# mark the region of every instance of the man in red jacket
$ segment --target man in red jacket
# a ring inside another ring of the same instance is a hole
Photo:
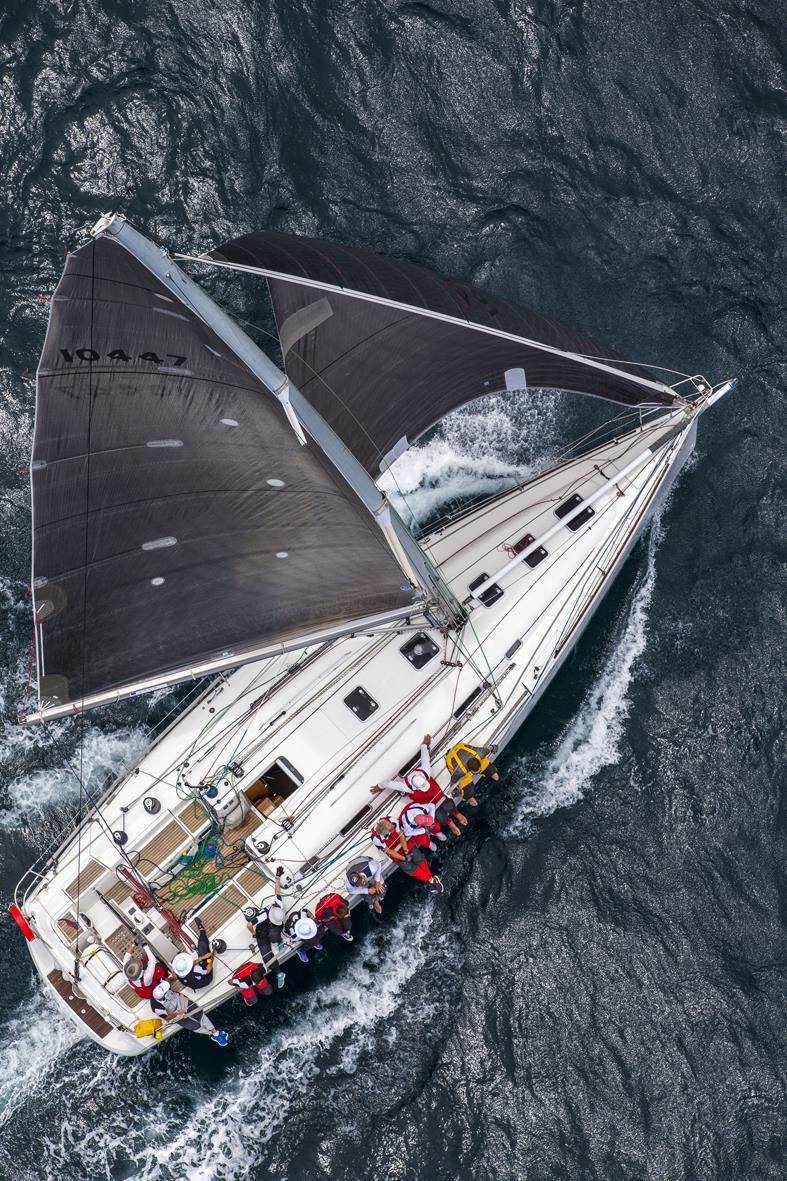
[[[353,942],[351,915],[348,902],[339,893],[332,893],[321,897],[315,908],[315,917],[330,932],[348,942]]]
[[[431,872],[425,856],[418,843],[408,840],[390,817],[381,817],[371,830],[372,841],[376,848],[382,851],[404,872],[417,880],[425,883],[432,892],[442,893],[444,888],[440,879]]]
[[[230,979],[230,983],[237,987],[247,1006],[256,1005],[259,995],[269,995],[273,994],[273,989],[265,974],[263,966],[251,961],[240,966]]]

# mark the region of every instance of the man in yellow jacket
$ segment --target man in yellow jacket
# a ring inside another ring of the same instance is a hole
[[[490,756],[496,752],[497,747],[493,745],[475,747],[459,742],[446,755],[446,765],[451,774],[450,784],[461,800],[473,807],[478,807],[478,801],[475,795],[475,785],[484,775],[495,781],[499,781],[500,777],[498,770],[491,762]]]

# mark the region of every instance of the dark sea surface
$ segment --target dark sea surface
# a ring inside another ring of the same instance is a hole
[[[787,75],[785,8],[774,0],[536,0],[274,0],[270,1],[4,0],[0,14],[0,622],[3,660],[0,747],[0,885],[4,909],[22,872],[74,813],[78,732],[71,721],[29,731],[15,725],[30,660],[28,480],[34,372],[64,248],[110,208],[171,249],[193,249],[257,227],[303,232],[386,251],[487,286],[582,328],[634,359],[741,381],[738,391],[702,420],[695,458],[548,695],[504,757],[502,785],[487,794],[471,833],[443,856],[446,896],[437,900],[397,882],[382,926],[367,929],[315,971],[290,971],[286,989],[256,1013],[230,1003],[221,1015],[233,1038],[226,1052],[186,1034],[141,1061],[116,1060],[84,1041],[43,996],[21,937],[6,913],[0,962],[0,1177],[13,1181],[429,1178],[607,1181],[767,1181],[786,1178],[787,968],[785,853],[785,462]],[[583,417],[571,399],[497,398],[457,415],[400,465],[400,482],[416,515],[498,486],[552,455]],[[100,710],[87,723],[84,758],[94,782],[135,754],[171,699]],[[221,276],[210,290],[234,311],[253,298]]]

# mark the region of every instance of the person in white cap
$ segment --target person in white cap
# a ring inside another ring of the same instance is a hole
[[[441,831],[441,827],[435,817],[436,807],[434,803],[425,803],[409,802],[402,810],[399,816],[399,826],[400,830],[408,842],[408,847],[415,845],[425,848],[436,849],[435,840],[445,841],[446,837]]]
[[[325,929],[312,912],[305,907],[292,912],[287,918],[284,929],[284,933],[292,946],[297,943],[296,952],[302,962],[309,962],[307,951],[311,949],[322,950],[323,946],[320,940]]]
[[[277,867],[274,885],[275,897],[273,901],[263,906],[255,913],[247,912],[247,929],[254,934],[263,963],[267,969],[279,968],[272,945],[281,942],[285,918],[285,911],[281,899],[281,888],[280,879],[284,871],[282,867]]]
[[[405,774],[394,779],[382,781],[370,788],[370,794],[378,794],[383,791],[393,791],[405,795],[414,802],[434,804],[437,817],[438,825],[445,824],[455,836],[461,835],[457,822],[463,826],[467,826],[467,820],[458,809],[452,799],[448,797],[432,775],[431,752],[430,753],[431,735],[426,733],[422,740],[419,763]]]
[[[213,958],[208,937],[201,919],[195,918],[195,924],[199,931],[196,955],[184,951],[177,953],[172,962],[172,969],[184,985],[195,990],[206,987],[212,983],[213,977]]]
[[[378,860],[371,858],[350,865],[346,872],[346,888],[349,896],[364,895],[368,904],[378,915],[382,913],[380,898],[386,893],[386,888],[382,880],[382,866]]]
[[[157,983],[150,1001],[152,1012],[166,1022],[175,1022],[185,1029],[208,1036],[219,1045],[223,1047],[227,1045],[229,1038],[228,1032],[216,1028],[205,1013],[199,1010],[195,1003],[182,993],[174,991],[167,979]]]

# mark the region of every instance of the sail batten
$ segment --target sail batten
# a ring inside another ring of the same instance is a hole
[[[33,592],[42,716],[48,716],[225,667],[372,625],[381,626],[421,611],[425,595],[402,568],[369,508],[318,446],[302,446],[271,390],[196,308],[175,287],[179,271],[155,250],[152,270],[128,247],[141,237],[120,223],[69,256],[51,307],[49,327],[37,376],[37,406],[31,467],[34,547]]]
[[[278,233],[259,232],[232,239],[199,260],[257,273],[267,278],[289,377],[371,474],[378,474],[391,460],[449,412],[484,395],[509,388],[508,373],[522,373],[526,386],[589,394],[627,405],[673,405],[679,400],[670,388],[614,355],[558,322],[468,285],[449,280],[417,266],[350,247]]]

